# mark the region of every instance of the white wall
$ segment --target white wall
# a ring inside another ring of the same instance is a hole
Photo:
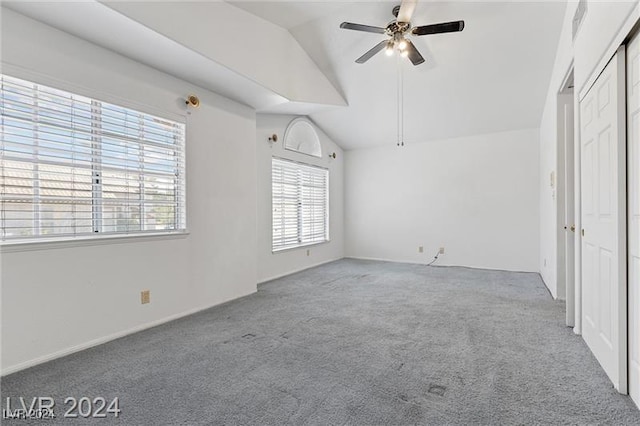
[[[587,14],[575,40],[572,40],[572,23],[578,2],[568,2],[567,9],[557,51],[540,127],[540,260],[539,269],[545,283],[555,298],[557,294],[557,206],[553,190],[549,184],[549,175],[557,170],[557,157],[558,135],[557,119],[558,113],[557,96],[566,75],[572,64],[575,64],[575,93],[578,94],[588,89],[588,83],[598,72],[598,66],[604,66],[627,35],[638,16],[637,0],[631,1],[601,2],[589,1]]]
[[[528,271],[538,271],[538,130],[522,130],[456,139],[414,144],[399,148],[394,145],[372,149],[347,151],[345,166],[345,201],[346,256],[423,263],[429,262],[441,246],[446,247],[437,264]],[[418,246],[424,246],[424,253],[418,253]]]
[[[212,93],[146,67],[113,53],[3,9],[2,14],[2,52],[3,72],[160,114],[185,115],[183,97],[194,92],[201,98],[202,106],[188,117],[187,135],[188,224],[191,234],[182,238],[147,238],[143,240],[121,240],[117,243],[85,245],[32,246],[28,249],[2,249],[1,268],[2,311],[1,336],[2,370],[4,374],[136,329],[254,292],[256,288],[256,192],[255,115],[252,110]],[[139,301],[141,289],[151,289],[151,304],[142,306]]]
[[[590,0],[588,4],[586,17],[573,43],[573,49],[575,61],[575,83],[579,93],[588,88],[584,85],[594,83],[589,78],[603,70],[605,63],[600,63],[603,59],[607,62],[614,53],[615,49],[606,58],[602,58],[612,44],[619,46],[623,40],[616,39],[625,23],[632,15],[634,24],[638,17],[638,13],[633,11],[638,4],[637,0],[596,1]],[[569,3],[567,9],[569,16],[565,17],[565,25],[571,26],[577,3]],[[627,32],[632,28],[628,27]],[[624,33],[623,38],[628,34]]]
[[[316,265],[344,257],[344,196],[343,192],[344,182],[344,152],[320,129],[316,128],[322,147],[322,158],[313,157],[283,149],[283,143],[286,126],[296,117],[285,115],[257,114],[256,144],[258,179],[258,235],[257,240],[258,282],[262,282]],[[329,169],[329,192],[330,242],[272,253],[272,217],[271,160],[273,156],[284,158],[324,167]],[[267,139],[274,133],[278,135],[278,142],[270,143]],[[337,156],[335,160],[327,156],[334,151]]]

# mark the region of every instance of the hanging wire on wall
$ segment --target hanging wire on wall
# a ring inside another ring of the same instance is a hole
[[[401,59],[401,55],[397,55],[397,112],[398,116],[397,125],[397,146],[404,146],[404,122],[403,99],[403,72]]]

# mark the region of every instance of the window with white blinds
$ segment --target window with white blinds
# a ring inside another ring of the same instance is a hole
[[[277,251],[290,248],[329,241],[328,226],[329,222],[328,207],[328,170],[273,157],[272,162],[272,202],[273,218],[272,227],[273,231],[272,250]]]
[[[124,234],[180,232],[186,228],[185,195],[185,125],[181,123],[0,74],[1,91],[0,96],[1,129],[0,152],[0,215],[2,241],[72,236],[95,236],[103,234]]]

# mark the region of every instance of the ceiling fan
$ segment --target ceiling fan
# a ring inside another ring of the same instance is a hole
[[[367,25],[344,22],[340,25],[340,28],[388,35],[390,39],[382,41],[355,61],[361,64],[366,62],[383,49],[390,57],[396,49],[401,56],[409,58],[413,65],[418,65],[426,61],[412,42],[405,36],[418,36],[462,31],[464,28],[464,20],[414,27],[410,23],[417,1],[418,0],[402,0],[401,5],[395,6],[392,12],[396,19],[389,22],[385,28]]]

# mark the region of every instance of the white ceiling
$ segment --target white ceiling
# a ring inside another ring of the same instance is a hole
[[[406,60],[402,62],[404,81],[404,142],[410,143],[535,127],[539,126],[566,6],[566,2],[435,2],[419,1],[412,20],[415,26],[462,19],[467,23],[463,32],[419,37],[412,39],[427,61],[415,68]],[[233,4],[289,30],[338,90],[344,94],[349,106],[314,113],[310,117],[343,148],[350,149],[397,143],[397,60],[380,53],[364,65],[356,64],[355,59],[382,40],[385,36],[339,29],[339,24],[344,21],[383,26],[392,19],[391,10],[395,2],[298,2],[240,1]]]
[[[240,8],[286,29],[290,29],[299,25],[325,17],[353,4],[353,2],[307,0],[279,1],[275,2],[270,0],[256,1],[234,0],[228,0],[228,2]]]
[[[248,105],[260,112],[306,115],[332,107],[346,105],[344,100],[287,30],[219,0],[201,1],[181,1],[117,2],[103,0],[84,0],[80,1],[2,1],[2,18],[14,11],[160,70]],[[222,34],[233,34],[236,28],[252,28],[236,35],[232,38],[218,36]],[[16,35],[3,32],[2,36]],[[0,25],[3,31],[7,25]],[[288,68],[281,68],[284,62]]]
[[[380,35],[339,29],[339,24],[344,21],[383,26],[392,19],[391,8],[400,1],[369,1],[355,0],[350,2],[297,0],[289,1],[259,1],[227,0],[243,11],[236,24],[242,32],[235,37],[206,37],[198,39],[233,47],[230,41],[247,48],[255,36],[256,42],[280,43],[282,38],[266,37],[254,15],[288,30],[347,102],[347,108],[288,101],[275,92],[202,56],[194,46],[186,46],[94,1],[79,3],[55,2],[26,2],[4,3],[17,11],[140,61],[253,106],[259,110],[280,113],[308,114],[332,139],[346,149],[395,144],[397,139],[397,88],[398,64],[395,57],[390,58],[381,53],[362,66],[353,61],[384,38]],[[565,1],[529,2],[472,2],[460,1],[438,2],[420,0],[413,17],[414,26],[461,19],[466,21],[464,32],[417,37],[413,41],[428,61],[415,68],[407,60],[401,61],[404,78],[404,143],[410,143],[534,127],[539,125],[566,5]],[[277,75],[297,69],[281,60],[266,64],[256,60],[255,66]],[[286,43],[279,47],[285,57],[299,52]],[[151,17],[160,3],[145,3]],[[309,81],[313,76],[300,78],[301,83]],[[223,17],[209,16],[212,22]],[[224,15],[234,15],[229,9]],[[154,55],[163,50],[165,55]]]
[[[154,31],[95,1],[72,2],[39,2],[35,1],[21,2],[3,2],[5,7],[109,49],[202,87],[206,87],[220,94],[237,100],[258,109],[266,109],[286,105],[287,99],[215,62],[209,60],[205,57]],[[156,52],[164,52],[160,56]]]

